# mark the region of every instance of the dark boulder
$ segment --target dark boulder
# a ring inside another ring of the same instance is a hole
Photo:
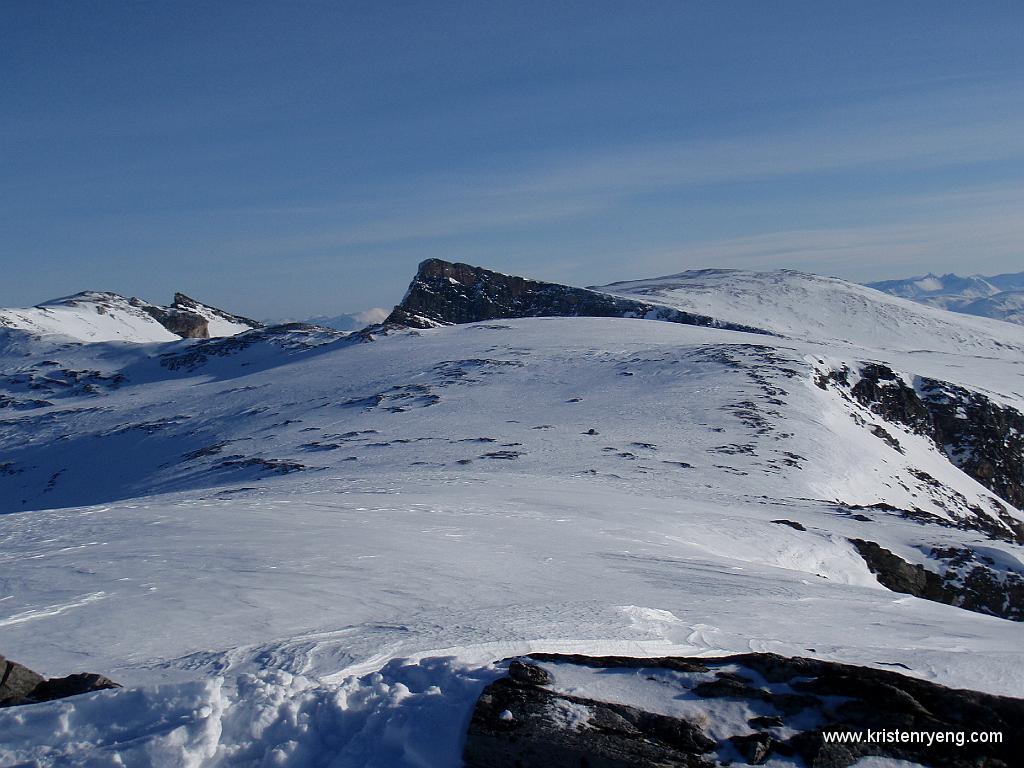
[[[537,685],[542,686],[551,683],[551,676],[542,668],[534,664],[528,664],[518,660],[513,660],[510,664],[508,672],[509,678],[518,683],[525,685]]]

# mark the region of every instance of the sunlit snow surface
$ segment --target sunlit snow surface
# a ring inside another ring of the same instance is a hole
[[[1021,407],[1019,340],[963,325],[965,352],[939,332],[921,351],[799,338],[770,338],[638,320],[536,319],[401,333],[366,343],[330,336],[258,343],[169,365],[161,355],[225,348],[196,344],[48,348],[16,361],[8,339],[7,373],[43,354],[65,366],[127,372],[127,382],[95,394],[50,397],[51,405],[0,415],[2,515],[0,519],[0,652],[48,675],[95,670],[126,684],[126,689],[0,712],[0,765],[36,760],[85,765],[457,765],[463,731],[477,693],[499,672],[494,661],[529,651],[653,655],[772,651],[896,669],[957,687],[1020,695],[1024,688],[1024,626],[894,593],[881,589],[847,538],[870,537],[909,560],[924,562],[920,546],[984,540],[979,533],[916,523],[876,509],[854,518],[843,503],[913,505],[953,521],[959,512],[914,483],[910,468],[922,468],[975,504],[990,504],[992,494],[954,468],[921,437],[896,432],[906,453],[893,451],[850,416],[851,405],[813,384],[816,370],[844,362],[884,360],[908,375],[930,375],[977,388]],[[992,541],[991,552],[1020,562],[1020,547]],[[806,532],[770,521],[801,522]]]

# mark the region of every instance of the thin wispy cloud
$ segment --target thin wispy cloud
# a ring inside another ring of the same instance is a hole
[[[529,158],[517,170],[491,174],[472,170],[420,177],[404,185],[367,190],[364,198],[332,203],[321,201],[295,211],[296,215],[334,222],[325,229],[231,243],[235,252],[307,253],[316,263],[331,258],[310,252],[437,243],[476,234],[529,230],[541,224],[626,214],[636,198],[669,191],[693,191],[756,182],[828,178],[833,185],[864,173],[902,174],[916,170],[1021,160],[1024,148],[1019,139],[1024,113],[1000,107],[1012,92],[1004,89],[954,87],[926,99],[881,98],[831,111],[826,120],[816,113],[771,134],[612,147],[567,158],[560,154]],[[961,185],[941,192],[881,193],[870,185],[843,196],[845,207],[867,221],[898,216],[897,222],[810,226],[798,220],[778,220],[776,230],[740,237],[706,238],[667,247],[661,253],[686,254],[686,262],[760,267],[796,263],[803,269],[835,269],[870,276],[871,268],[911,266],[927,252],[948,261],[953,247],[966,247],[973,238],[991,261],[1012,256],[1021,231],[1013,215],[1024,210],[1020,187],[1014,184]],[[917,112],[922,102],[946,102],[942,114]],[[729,210],[729,200],[695,204]],[[638,265],[651,260],[638,254],[622,253]],[[967,103],[975,108],[967,115],[957,106]],[[880,215],[864,216],[871,207],[885,211]],[[834,131],[821,132],[822,121],[834,126]],[[679,203],[680,213],[694,202]],[[666,256],[652,263],[665,265]]]
[[[894,7],[847,15],[823,6],[797,13],[751,5],[723,27],[708,8],[636,9],[626,18],[582,8],[510,8],[468,15],[455,6],[399,14],[306,4],[287,10],[258,4],[243,14],[212,5],[184,23],[167,7],[143,19],[121,7],[100,21],[79,13],[45,13],[47,27],[31,19],[5,54],[19,77],[7,80],[0,136],[11,151],[0,160],[2,255],[10,265],[0,304],[28,303],[91,286],[161,298],[188,275],[209,298],[253,314],[337,313],[396,301],[418,260],[434,255],[567,282],[588,283],[703,266],[796,267],[866,280],[906,271],[963,268],[1003,271],[1019,269],[1020,188],[1024,188],[1024,93],[1019,44],[1005,13],[979,8],[970,18],[937,9],[926,19]]]

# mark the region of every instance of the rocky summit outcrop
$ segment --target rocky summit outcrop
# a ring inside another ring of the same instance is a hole
[[[252,329],[263,327],[263,323],[241,316],[231,314],[219,309],[204,304],[180,292],[174,294],[174,299],[171,305],[164,307],[150,304],[137,299],[130,299],[131,303],[146,312],[171,332],[183,338],[210,338],[211,334],[209,328],[211,320],[220,320],[235,326],[246,327]]]
[[[612,296],[601,292],[507,275],[466,264],[430,259],[420,264],[416,275],[402,301],[385,320],[385,324],[421,328],[503,319],[530,317],[590,317],[637,318],[766,334],[764,330],[748,326],[723,322],[707,316],[684,312],[665,306]]]
[[[0,707],[5,707],[44,702],[95,691],[120,687],[118,684],[99,674],[81,673],[59,678],[48,679],[18,663],[11,661],[0,655]]]
[[[209,338],[209,322],[207,318],[191,312],[180,311],[171,307],[163,307],[140,303],[139,307],[152,317],[169,331],[183,338]]]
[[[939,768],[1008,768],[1019,763],[1024,723],[1024,700],[948,688],[885,670],[761,652],[718,658],[655,658],[599,657],[536,654],[510,663],[509,675],[490,684],[479,697],[468,731],[463,758],[468,768],[537,768],[562,765],[613,768],[632,766],[693,767],[738,763],[757,765],[776,758],[814,768],[847,768],[869,755]],[[575,691],[590,670],[601,700],[560,691],[559,674],[565,671]],[[688,713],[684,718],[650,710],[670,708]],[[633,699],[631,704],[616,701],[616,696]]]

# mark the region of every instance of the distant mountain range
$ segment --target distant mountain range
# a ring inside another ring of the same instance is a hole
[[[924,304],[966,314],[992,318],[1024,325],[1024,271],[990,276],[974,275],[963,277],[951,273],[939,276],[930,273],[923,276],[869,283],[868,287]]]
[[[380,308],[371,308],[360,312],[330,316],[323,315],[309,318],[304,322],[341,331],[352,331],[361,329],[373,324],[381,322],[386,318],[391,310]]]

